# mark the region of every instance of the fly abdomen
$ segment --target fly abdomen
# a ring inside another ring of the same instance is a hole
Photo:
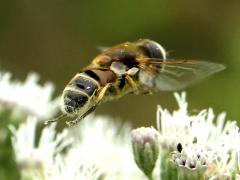
[[[97,69],[89,69],[84,71],[84,75],[85,73],[87,77],[88,76],[96,81],[97,81],[99,86],[104,86],[109,83],[114,83],[117,77],[115,73],[111,70],[107,69],[103,69],[99,68],[100,69],[95,68]]]
[[[86,105],[89,99],[93,96],[95,91],[98,89],[99,85],[97,81],[89,77],[83,73],[79,73],[73,78],[65,89],[63,94],[63,101],[64,105],[63,107],[64,111],[71,114],[77,112]]]
[[[85,93],[90,96],[92,95],[95,90],[96,90],[98,86],[97,82],[92,80],[93,79],[88,78],[81,73],[77,75],[71,84],[76,90],[81,91]]]
[[[74,91],[70,90],[66,90],[63,97],[64,103],[64,110],[68,113],[72,113],[76,112],[85,105],[89,98],[90,97],[86,94],[82,92]]]

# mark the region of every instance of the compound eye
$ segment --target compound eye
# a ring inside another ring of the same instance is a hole
[[[143,40],[140,40],[136,43],[140,46],[139,47],[148,57],[153,58],[164,59],[162,60],[166,59],[166,52],[162,46],[156,42],[151,40],[145,39],[141,39]]]

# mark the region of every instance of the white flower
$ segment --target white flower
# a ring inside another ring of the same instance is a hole
[[[67,136],[67,132],[65,129],[61,134],[56,134],[55,127],[56,124],[52,124],[49,126],[44,128],[41,133],[39,141],[37,142],[36,131],[37,133],[37,119],[33,117],[29,117],[26,122],[21,124],[17,130],[13,125],[9,127],[13,135],[11,138],[13,147],[18,165],[19,165],[21,170],[33,170],[41,171],[36,173],[43,175],[42,171],[52,166],[55,155],[60,152],[72,142],[72,139],[63,139]]]
[[[73,148],[70,149],[66,158],[66,161],[78,161],[83,163],[88,166],[94,166],[102,172],[110,176],[109,180],[110,179],[144,179],[143,173],[139,170],[134,161],[131,144],[130,135],[130,127],[126,124],[118,124],[112,121],[106,117],[96,116],[90,115],[81,121],[76,127],[72,127],[71,133],[75,140],[74,141]]]
[[[230,121],[225,122],[225,112],[216,117],[216,122],[214,122],[215,116],[212,109],[202,111],[195,115],[189,115],[187,108],[188,105],[186,101],[186,96],[185,92],[180,95],[175,93],[175,96],[179,105],[179,110],[175,111],[171,114],[168,110],[160,108],[159,106],[157,114],[158,115],[157,122],[160,135],[160,143],[163,150],[168,153],[174,152],[172,158],[173,162],[178,166],[184,167],[188,169],[200,169],[206,167],[208,167],[205,174],[207,178],[216,178],[231,177],[231,172],[236,168],[236,152],[238,152],[240,148],[240,143],[235,143],[240,141],[239,127],[238,129],[235,121],[230,122]]]
[[[101,171],[100,171],[95,167],[88,167],[87,165],[73,159],[72,161],[68,160],[66,161],[65,157],[60,155],[57,155],[53,163],[49,168],[45,170],[45,178],[48,180],[68,180],[66,179],[75,180],[97,180],[101,179],[102,174],[103,175]]]
[[[14,148],[16,159],[21,169],[23,176],[28,178],[52,180],[57,179],[63,180],[68,179],[76,180],[79,179],[89,180],[100,179],[102,178],[106,180],[137,179],[145,179],[144,175],[138,168],[134,161],[130,138],[130,129],[129,125],[112,122],[109,118],[90,115],[80,122],[77,126],[66,129],[58,135],[55,130],[55,124],[51,124],[50,126],[43,128],[40,138],[39,143],[36,144],[36,132],[37,120],[34,118],[30,118],[17,129],[12,126],[9,127],[13,134],[12,139],[12,144]],[[66,149],[65,153],[60,153],[64,148]]]
[[[8,72],[4,73],[0,72],[0,108],[6,107],[15,107],[28,114],[36,116],[41,119],[46,119],[50,118],[57,112],[57,108],[59,103],[59,99],[52,100],[53,90],[54,92],[54,87],[52,83],[45,83],[43,86],[38,83],[39,78],[38,74],[34,73],[29,74],[24,82],[15,81],[11,80],[11,74]]]
[[[195,144],[191,144],[186,147],[182,147],[180,143],[179,142],[177,149],[178,147],[178,150],[173,152],[172,160],[177,166],[191,170],[207,169],[206,168],[210,160],[209,155],[211,158],[211,152],[209,152],[205,149],[201,149],[203,148],[198,146],[200,145]]]
[[[12,140],[17,162],[21,168],[21,172],[28,178],[51,180],[58,179],[62,180],[69,179],[78,180],[76,179],[92,180],[103,179],[107,180],[136,179],[147,179],[144,175],[138,168],[134,161],[132,150],[131,138],[131,128],[127,123],[121,124],[107,117],[90,115],[85,118],[77,125],[64,130],[62,133],[57,134],[55,130],[55,123],[43,128],[40,135],[40,140],[36,142],[36,132],[37,122],[36,118],[31,117],[17,129],[12,126],[9,127],[13,134]],[[162,179],[182,177],[188,177],[185,179],[229,179],[234,178],[235,174],[237,179],[239,179],[240,149],[240,133],[235,121],[225,121],[225,112],[215,117],[212,109],[203,110],[193,116],[188,113],[186,98],[186,94],[175,94],[180,109],[171,113],[167,110],[159,107],[157,114],[157,125],[159,133],[157,132],[149,134],[153,129],[149,128],[140,128],[132,132],[135,147],[145,149],[149,152],[153,152],[149,144],[160,145],[159,152],[159,156],[155,164],[156,157],[154,160],[155,167],[153,173],[153,179]],[[140,150],[139,158],[142,158]],[[147,160],[147,155],[144,154]],[[172,165],[178,168],[173,168]]]

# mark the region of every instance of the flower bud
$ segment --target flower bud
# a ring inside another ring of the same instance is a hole
[[[135,161],[137,165],[144,173],[147,177],[151,177],[154,168],[157,160],[158,159],[159,149],[159,135],[157,131],[153,128],[149,128],[141,127],[131,131],[132,144],[134,156]]]

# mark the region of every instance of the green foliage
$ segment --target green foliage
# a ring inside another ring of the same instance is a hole
[[[160,168],[161,170],[161,179],[166,180],[164,179],[172,180],[170,179],[174,180],[172,179],[178,179],[178,174],[176,166],[175,167],[171,161],[170,163],[170,156],[172,155],[165,153],[167,152],[162,152],[162,156]]]
[[[0,141],[0,179],[3,180],[16,180],[20,178],[19,169],[16,164],[15,158],[12,146],[10,136],[11,138],[11,134],[8,128],[9,123],[17,122],[16,121],[12,116],[12,111],[9,109],[5,109],[7,110],[1,110],[0,115],[0,125],[1,129],[0,129],[2,137]]]

